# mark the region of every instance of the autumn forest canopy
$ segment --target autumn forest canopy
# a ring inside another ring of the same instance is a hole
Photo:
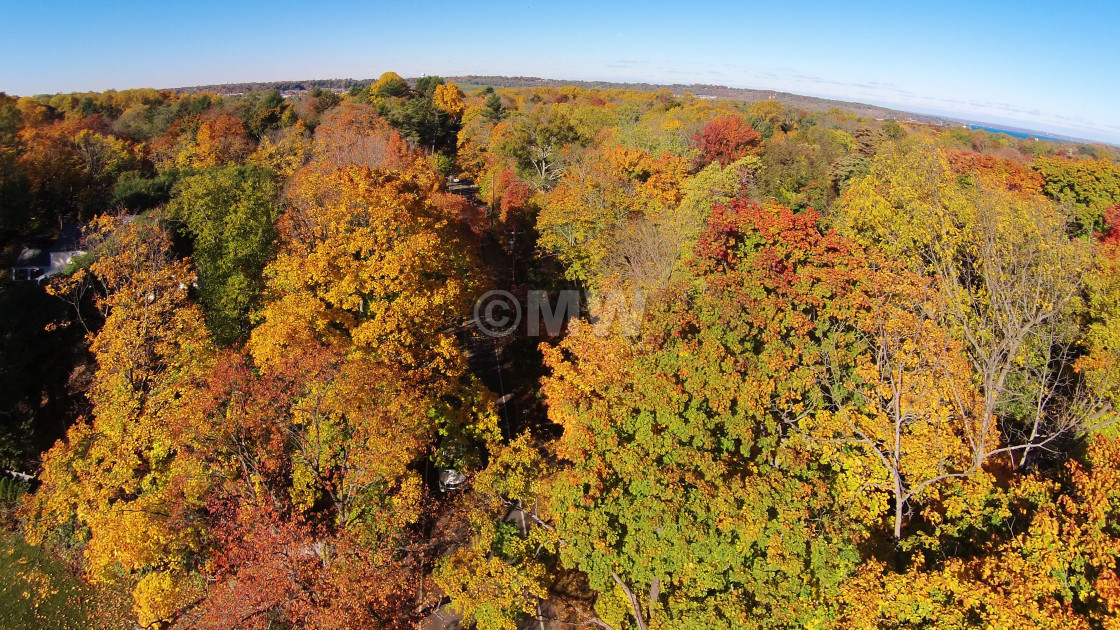
[[[454,616],[462,627],[495,630],[529,627],[627,630],[737,628],[1120,628],[1120,150],[794,107],[775,100],[741,102],[660,91],[543,87],[497,89],[387,73],[372,83],[337,89],[228,95],[147,90],[23,97],[0,94],[0,245],[12,277],[0,284],[0,527],[79,575],[99,603],[89,625],[155,628],[413,628]],[[592,298],[555,330],[491,336],[477,326],[476,299],[494,289],[526,301],[533,292],[641,296],[635,321],[602,325]],[[16,274],[33,250],[46,252],[80,230],[80,238],[53,272]],[[29,613],[55,593],[32,579],[14,591]]]

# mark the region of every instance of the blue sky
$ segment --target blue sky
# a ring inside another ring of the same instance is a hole
[[[764,2],[502,2],[290,2],[286,1],[106,2],[0,0],[0,90],[18,94],[315,78],[369,78],[391,69],[403,75],[504,74],[574,79],[723,84],[845,99],[1120,143],[1120,3],[1113,1],[1060,2],[900,2],[831,3],[806,1]]]

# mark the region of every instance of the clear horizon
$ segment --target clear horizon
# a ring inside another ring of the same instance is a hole
[[[716,2],[684,7],[668,3],[624,3],[607,7],[574,1],[558,12],[550,5],[500,2],[468,7],[443,2],[310,5],[285,1],[224,3],[207,0],[186,6],[162,6],[136,2],[79,3],[65,0],[48,5],[12,5],[0,30],[0,91],[21,95],[145,87],[166,88],[228,83],[340,78],[370,79],[389,69],[407,77],[426,74],[528,76],[573,80],[726,85],[835,99],[1120,144],[1120,86],[1114,68],[1120,49],[1114,34],[1120,24],[1120,6],[1096,1],[1069,8],[1040,2],[987,4],[941,3],[937,8],[881,3],[839,8],[820,2],[790,2],[780,6]]]

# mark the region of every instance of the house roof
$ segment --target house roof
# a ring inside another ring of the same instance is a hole
[[[51,260],[50,251],[43,249],[29,247],[22,250],[12,268],[28,268],[33,267],[43,269],[48,269],[51,265]]]
[[[12,269],[39,269],[43,277],[57,273],[65,267],[64,261],[69,261],[71,257],[81,253],[82,230],[78,225],[66,219],[63,224],[59,237],[52,243],[45,239],[38,239],[32,244],[23,249],[12,266]]]

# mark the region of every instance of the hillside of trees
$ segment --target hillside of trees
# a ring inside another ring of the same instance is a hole
[[[547,79],[536,77],[519,77],[484,75],[466,75],[445,78],[463,86],[488,86],[496,88],[554,88],[575,87],[591,90],[622,90],[654,92],[668,90],[674,94],[691,94],[703,98],[715,98],[752,103],[764,100],[779,100],[784,106],[823,113],[832,108],[841,108],[850,113],[869,118],[906,120],[929,124],[951,125],[960,123],[940,117],[908,112],[872,105],[807,96],[778,91],[738,88],[707,84],[657,84]],[[357,88],[367,88],[377,79],[313,79],[311,80],[220,84],[175,88],[174,92],[185,93],[242,94],[255,91],[277,90],[286,93],[299,93],[321,89],[342,92]]]
[[[1120,155],[1115,147],[1048,142],[767,100],[704,98],[673,89],[634,90],[565,85],[464,90],[438,76],[409,81],[389,71],[373,82],[224,94],[149,89],[0,99],[0,252],[11,267],[26,247],[58,238],[67,224],[82,225],[82,254],[50,278],[0,284],[0,523],[96,587],[127,595],[129,623],[146,628],[415,628],[454,616],[463,628],[591,628],[618,630],[738,628],[1120,628]],[[577,290],[591,298],[559,328],[535,335],[526,321],[502,337],[481,329],[477,299],[498,289],[527,304],[536,291]],[[610,295],[629,299],[630,319],[601,317]]]
[[[231,83],[184,87],[175,88],[171,90],[179,94],[198,94],[239,95],[251,92],[264,92],[275,90],[285,93],[293,92],[298,93],[313,91],[317,89],[342,92],[355,88],[368,88],[376,79],[358,80],[348,78],[346,79],[318,79],[264,82]]]

